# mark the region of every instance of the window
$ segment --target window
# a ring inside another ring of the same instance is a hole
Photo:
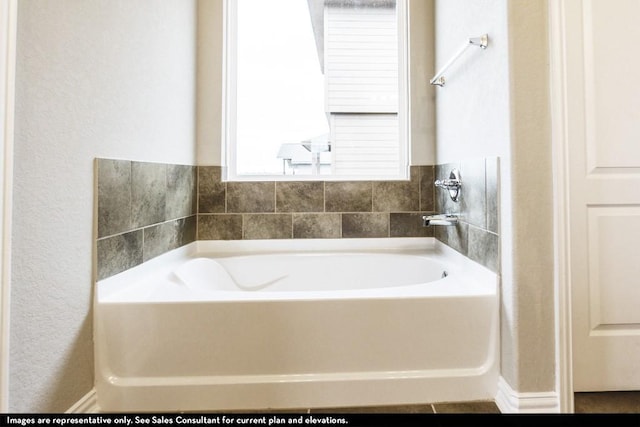
[[[225,93],[223,129],[226,180],[331,179],[408,179],[408,170],[407,17],[405,0],[279,0],[275,2],[260,0],[226,0],[225,7]]]

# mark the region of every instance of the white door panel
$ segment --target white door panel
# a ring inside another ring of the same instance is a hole
[[[569,78],[567,82],[569,146],[572,318],[574,390],[580,391],[628,390],[640,389],[640,83],[640,58],[631,52],[637,52],[636,44],[640,37],[640,0],[621,0],[614,2],[586,0],[567,2],[567,67]]]
[[[628,325],[640,324],[640,287],[636,285],[640,279],[640,263],[638,259],[640,228],[640,207],[606,206],[588,208],[588,230],[589,270],[590,326],[592,331],[606,327],[613,329],[626,329]]]

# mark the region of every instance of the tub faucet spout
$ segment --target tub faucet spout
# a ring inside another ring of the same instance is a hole
[[[438,214],[436,215],[425,215],[422,217],[423,221],[423,226],[427,227],[428,226],[440,225],[449,226],[455,226],[458,222],[458,215],[452,214]]]

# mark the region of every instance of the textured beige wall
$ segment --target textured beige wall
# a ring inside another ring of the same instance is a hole
[[[434,0],[409,0],[409,25],[410,73],[411,132],[411,165],[429,165],[436,164],[435,153],[435,141],[436,129],[435,88],[429,84],[430,75],[433,71],[435,58],[434,41],[435,34],[434,17]]]
[[[437,89],[437,144],[436,151],[437,163],[453,163],[476,157],[500,156],[500,199],[501,293],[501,375],[513,389],[519,392],[544,392],[554,390],[554,327],[552,223],[551,200],[552,192],[549,102],[548,96],[547,21],[546,0],[523,2],[503,0],[438,0],[436,4],[436,63],[439,68],[452,56],[466,39],[488,33],[489,45],[485,51],[470,47],[445,75],[447,79],[446,86]]]
[[[190,0],[20,0],[18,11],[15,144],[14,207],[13,216],[11,322],[9,411],[14,412],[64,412],[93,388],[92,296],[93,216],[93,166],[95,157],[123,158],[142,161],[195,164],[195,51],[196,3]]]
[[[222,59],[223,43],[223,0],[198,0],[197,55],[197,155],[198,165],[221,165],[222,100],[223,63]]]
[[[548,23],[547,2],[543,0],[530,2],[508,2],[508,16],[510,43],[511,153],[512,170],[511,174],[513,269],[511,277],[512,297],[510,302],[517,321],[512,324],[514,357],[509,371],[502,374],[514,389],[523,392],[551,391],[555,389],[555,355],[553,251],[552,174],[548,56]]]

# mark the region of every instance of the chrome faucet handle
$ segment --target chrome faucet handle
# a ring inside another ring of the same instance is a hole
[[[433,183],[436,187],[445,189],[449,191],[450,198],[455,202],[457,202],[460,194],[460,190],[462,186],[462,182],[460,178],[460,174],[457,169],[453,169],[450,174],[448,179],[437,180]]]
[[[457,189],[461,187],[461,181],[458,179],[445,179],[443,180],[436,180],[434,184],[437,187],[448,189]]]

